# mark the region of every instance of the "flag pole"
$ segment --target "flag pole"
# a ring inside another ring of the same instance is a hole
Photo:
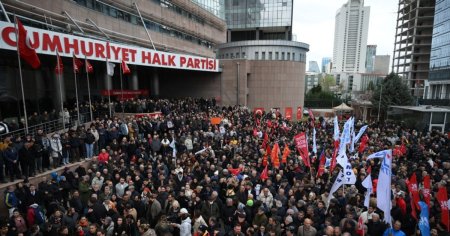
[[[122,66],[123,60],[121,60],[121,63],[119,67],[120,69],[120,78],[121,94],[121,99],[122,115],[123,117],[124,111],[124,100],[123,87],[123,83],[122,79],[123,81],[122,76],[123,78],[122,71]]]
[[[109,115],[110,120],[112,116],[111,106],[111,103],[110,92],[112,88],[107,88],[108,94],[108,101]],[[108,71],[108,58],[106,58],[106,65],[107,69],[106,67],[107,76],[109,76]],[[111,84],[112,86],[112,83]]]
[[[62,72],[62,68],[60,66],[60,61],[61,59],[59,57],[58,51],[56,51],[57,59],[58,74],[59,80],[60,95],[61,103],[61,112],[62,116],[63,130],[65,130],[65,124],[64,111],[63,104],[62,87],[62,78],[61,74]]]
[[[90,119],[91,123],[93,120],[93,116],[92,109],[91,98],[90,85],[89,72],[87,67],[88,63],[87,65],[87,58],[85,54],[85,67],[87,79],[88,95],[89,103]]]
[[[25,133],[27,134],[29,133],[28,124],[28,120],[24,92],[23,84],[22,71],[20,56],[20,53],[18,35],[17,18],[14,14],[14,23],[16,38],[16,44],[18,61],[19,69],[19,74],[21,89],[22,100],[24,112],[25,128]],[[19,118],[19,123],[20,121],[20,116]],[[20,114],[20,110],[19,108],[19,112]]]
[[[78,91],[77,78],[77,74],[75,68],[76,65],[74,64],[76,63],[75,60],[75,55],[73,55],[73,68],[75,85],[76,99],[77,116],[78,126],[80,123],[80,117],[79,102]]]

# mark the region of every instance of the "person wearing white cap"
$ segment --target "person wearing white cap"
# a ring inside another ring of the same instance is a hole
[[[172,226],[177,227],[180,229],[180,236],[191,236],[191,229],[192,225],[191,224],[191,220],[189,216],[189,214],[186,208],[182,208],[179,213],[181,218],[182,222],[181,224],[172,223]]]

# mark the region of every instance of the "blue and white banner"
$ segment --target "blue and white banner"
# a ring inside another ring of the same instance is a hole
[[[316,138],[316,130],[314,127],[313,132],[313,150],[314,154],[317,154]]]
[[[356,143],[362,136],[366,130],[368,126],[369,125],[366,125],[362,127],[361,128],[356,136],[354,140],[355,140],[354,142]]]
[[[364,205],[364,206],[369,207],[370,197],[371,194],[373,190],[371,175],[370,172],[364,180],[363,179],[362,186],[365,187],[367,190],[365,194]]]
[[[387,154],[391,154],[392,157],[392,150],[382,150],[384,151],[380,151],[376,153],[374,153],[368,156],[366,160],[368,160],[376,158],[380,158],[384,159],[385,158]]]
[[[345,176],[342,170],[341,170],[338,175],[333,185],[332,186],[327,199],[327,205],[328,205],[330,201],[333,196],[333,193],[340,187],[344,184],[344,180]]]
[[[346,145],[350,143],[351,139],[351,130],[352,118],[349,118],[344,125],[343,131],[342,131],[340,139],[340,143],[339,150],[340,152],[345,151]]]
[[[353,132],[351,133],[352,139],[349,151],[353,153],[355,148],[354,149],[355,143],[355,133]]]
[[[345,174],[344,180],[344,184],[351,185],[356,183],[356,176],[353,170],[350,162],[347,157],[346,167],[345,165],[344,172],[344,176]]]
[[[334,133],[333,137],[336,142],[339,139],[340,133],[339,125],[337,116],[335,116],[334,119]]]
[[[421,210],[419,223],[418,224],[422,236],[430,236],[429,214],[429,212],[428,206],[425,202],[421,201],[419,201],[420,210]]]
[[[377,189],[377,207],[384,212],[384,221],[388,224],[392,226],[391,215],[390,211],[392,206],[391,197],[391,189],[392,167],[392,150],[388,149],[390,150],[385,150],[371,155],[368,159],[373,155],[375,159],[376,154],[380,153],[383,158],[379,174]]]

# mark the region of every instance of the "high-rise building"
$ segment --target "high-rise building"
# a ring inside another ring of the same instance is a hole
[[[365,67],[365,63],[369,21],[370,11],[370,7],[364,5],[364,0],[348,0],[337,12],[335,18],[335,31],[334,40],[333,63],[333,72],[337,73],[344,72],[353,72],[355,73],[364,72]]]
[[[424,98],[435,99],[450,99],[450,23],[450,0],[436,0],[434,22],[431,51],[430,60],[429,85],[429,90],[425,90]]]
[[[292,26],[293,0],[224,0],[224,10],[227,27],[227,43],[218,46],[217,55],[223,68],[222,79],[224,85],[235,87],[224,91],[223,102],[239,104],[252,108],[262,108],[267,109],[274,108],[293,110],[299,106],[303,106],[305,86],[306,53],[310,45],[292,40]]]
[[[405,81],[411,89],[411,94],[417,97],[423,97],[425,82],[428,78],[430,54],[433,29],[433,23],[435,8],[435,0],[399,0],[393,59],[392,67],[392,71],[400,75]]]
[[[331,58],[329,57],[324,57],[322,58],[321,71],[323,73],[330,73],[328,72],[327,72],[327,68],[331,62]]]
[[[320,71],[317,61],[309,61],[309,67],[308,72],[320,73]]]
[[[373,72],[371,73],[385,75],[389,74],[389,72],[390,66],[389,68],[390,62],[390,55],[375,55],[373,61]]]
[[[366,53],[365,68],[365,72],[368,73],[372,73],[374,70],[374,58],[376,54],[377,45],[367,45]]]

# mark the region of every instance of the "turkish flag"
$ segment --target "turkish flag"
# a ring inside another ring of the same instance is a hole
[[[445,187],[440,187],[437,194],[437,199],[440,205],[441,209],[441,223],[447,226],[447,231],[450,231],[449,212],[448,202],[448,198],[447,191]]]
[[[30,38],[28,37],[27,32],[21,22],[17,17],[15,17],[18,27],[18,42],[17,46],[19,51],[20,57],[24,60],[34,69],[36,69],[40,67],[40,61],[35,50],[31,45]]]
[[[298,120],[302,119],[302,115],[303,115],[302,111],[302,107],[297,107],[297,120]]]
[[[86,68],[85,68],[87,72],[88,73],[92,73],[93,71],[93,67],[87,59],[85,60],[86,62]]]
[[[241,168],[235,168],[237,169],[229,168],[228,167],[228,171],[233,175],[236,176],[240,174],[241,170]]]
[[[76,54],[73,54],[73,68],[75,73],[79,73],[79,71],[81,67],[83,64],[83,62],[74,55]]]
[[[367,135],[364,135],[361,139],[361,140],[358,150],[359,153],[363,153],[367,145],[367,143],[369,139]]]
[[[428,206],[429,208],[430,206],[431,191],[431,187],[430,176],[428,175],[424,177],[423,182],[424,187],[423,189],[423,193],[424,199]]]
[[[56,53],[57,57],[57,62],[55,68],[55,70],[54,70],[56,74],[62,74],[63,72],[64,67],[60,56],[59,56],[58,52]]]
[[[124,60],[121,61],[122,73],[125,75],[132,73],[131,72],[128,66]]]
[[[292,118],[292,107],[286,107],[285,110],[285,116],[287,120],[291,120]]]
[[[283,151],[282,159],[282,163],[285,164],[287,163],[287,158],[290,154],[291,152],[287,144],[286,144]]]
[[[338,152],[340,142],[341,141],[338,140],[334,141],[334,149],[330,165],[330,173],[332,173],[333,172],[335,167],[336,167],[337,161],[336,157]]]

